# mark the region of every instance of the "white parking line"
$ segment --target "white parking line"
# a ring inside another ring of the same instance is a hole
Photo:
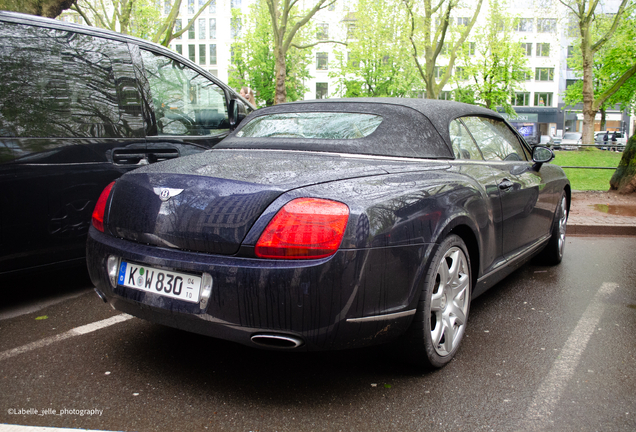
[[[82,429],[57,428],[51,427],[27,426],[18,425],[0,424],[0,432],[76,432],[80,431],[85,432],[102,432],[102,431]]]
[[[551,426],[551,416],[569,380],[574,372],[587,345],[604,312],[603,300],[614,292],[618,285],[613,283],[604,283],[594,297],[565,344],[562,353],[553,365],[547,377],[543,380],[542,384],[535,394],[532,403],[529,407],[521,424],[517,429],[521,431],[539,431]]]
[[[133,318],[132,316],[125,314],[120,314],[110,318],[92,323],[72,329],[64,333],[36,341],[19,347],[4,351],[0,353],[0,361],[5,360],[20,354],[49,345],[72,337],[86,334]]]

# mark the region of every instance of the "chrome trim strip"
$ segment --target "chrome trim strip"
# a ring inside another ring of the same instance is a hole
[[[515,264],[519,260],[525,258],[528,254],[532,253],[542,246],[550,239],[551,235],[552,234],[548,234],[538,240],[522,252],[518,253],[509,259],[502,263],[502,265],[493,270],[479,278],[478,277],[477,283],[479,283],[501,270],[501,269]]]
[[[419,158],[411,157],[386,156],[378,155],[347,153],[328,152],[304,150],[280,149],[262,149],[240,148],[225,148],[221,149],[213,148],[212,150],[216,152],[219,151],[239,151],[248,150],[251,152],[288,152],[335,156],[346,158],[385,160],[393,161],[416,162],[438,163],[442,165],[449,166],[450,159]]]
[[[347,322],[356,323],[382,321],[400,318],[416,314],[416,309],[406,311],[389,314],[372,316],[357,318],[351,318],[346,320]]]

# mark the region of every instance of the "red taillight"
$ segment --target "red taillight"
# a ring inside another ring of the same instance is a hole
[[[92,224],[98,231],[104,232],[104,217],[106,205],[109,196],[112,188],[116,182],[112,182],[103,190],[97,202],[94,210],[92,216]]]
[[[328,200],[311,198],[298,198],[287,203],[272,219],[256,244],[255,252],[258,257],[264,258],[287,259],[311,259],[327,257],[335,253],[342,240],[349,216],[349,207],[342,203]]]

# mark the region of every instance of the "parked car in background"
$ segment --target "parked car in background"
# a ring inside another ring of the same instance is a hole
[[[582,142],[582,134],[578,132],[566,132],[563,136],[559,145],[561,149],[566,150],[575,150],[579,149]]]
[[[470,302],[537,253],[547,264],[559,264],[563,255],[571,187],[561,167],[547,163],[555,156],[546,146],[531,147],[498,113],[476,106],[432,99],[362,98],[298,102],[269,107],[253,112],[231,135],[210,151],[141,168],[111,183],[99,198],[86,246],[89,272],[100,296],[119,310],[153,322],[258,347],[293,350],[335,350],[398,341],[411,360],[425,366],[441,367],[450,361],[459,347],[467,325]]]
[[[548,135],[541,135],[539,145],[540,145],[546,146],[552,148],[554,144],[554,141],[552,136]]]
[[[625,147],[627,142],[627,138],[622,132],[616,131],[599,131],[595,133],[595,143],[597,148],[608,149],[614,150],[623,151]]]
[[[85,256],[85,244],[92,211],[102,189],[124,173],[148,164],[200,152],[213,147],[231,131],[253,108],[233,90],[190,61],[161,46],[113,32],[20,14],[0,12],[0,190],[0,274],[55,264],[83,263]]]

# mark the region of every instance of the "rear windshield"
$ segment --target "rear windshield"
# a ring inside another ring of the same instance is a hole
[[[303,112],[297,113],[273,114],[257,117],[242,128],[235,136],[240,137],[258,137],[307,138],[311,139],[346,140],[361,138],[368,136],[376,130],[383,120],[381,116],[370,114],[339,112]]]

